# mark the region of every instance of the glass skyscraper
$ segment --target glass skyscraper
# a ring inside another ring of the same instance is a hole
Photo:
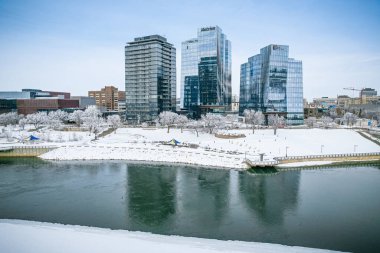
[[[125,82],[126,104],[126,119],[132,122],[154,121],[161,111],[175,111],[176,105],[176,50],[173,45],[167,42],[166,38],[158,35],[152,35],[143,37],[135,38],[133,42],[129,42],[125,47]]]
[[[226,36],[218,26],[206,27],[198,29],[197,38],[186,41],[182,43],[181,82],[181,108],[193,112],[197,109],[200,113],[215,112],[223,112],[231,110],[231,45]]]
[[[239,114],[242,115],[245,109],[252,109],[261,111],[267,116],[271,114],[277,114],[286,118],[288,124],[303,124],[304,115],[303,112],[303,92],[302,69],[302,62],[288,57],[289,51],[289,47],[284,45],[270,45],[261,49],[259,54],[249,58],[247,63],[241,64],[240,75],[240,97]]]

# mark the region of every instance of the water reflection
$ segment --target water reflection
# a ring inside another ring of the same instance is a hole
[[[128,221],[132,229],[140,229],[143,227],[156,227],[162,225],[169,217],[175,213],[176,178],[177,169],[145,165],[129,165],[127,172],[128,179],[127,186],[127,200],[129,215]]]
[[[249,175],[246,173],[239,173],[239,192],[246,206],[255,213],[259,217],[259,221],[271,225],[282,225],[284,221],[284,217],[286,213],[293,210],[297,207],[300,176],[300,170],[287,173],[279,173],[275,175]]]

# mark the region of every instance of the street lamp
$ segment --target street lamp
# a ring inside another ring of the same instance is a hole
[[[321,153],[323,153],[323,151],[324,145],[321,145]]]
[[[287,158],[287,153],[289,146],[286,146],[286,156]]]
[[[354,153],[356,153],[356,148],[357,150],[358,145],[354,145]]]

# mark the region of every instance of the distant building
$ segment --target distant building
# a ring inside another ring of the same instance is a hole
[[[79,108],[81,109],[85,109],[89,106],[94,105],[96,105],[96,101],[95,98],[86,96],[72,96],[71,99],[76,100],[80,101],[79,102]]]
[[[322,97],[320,98],[314,98],[313,101],[314,107],[318,107],[326,109],[328,109],[337,105],[337,100],[336,98]]]
[[[28,99],[32,98],[30,92],[14,91],[1,91],[0,94],[0,99]]]
[[[375,89],[369,88],[365,88],[361,90],[360,93],[360,97],[365,97],[363,96],[370,97],[377,96],[377,91]]]
[[[172,44],[168,43],[166,38],[158,35],[153,35],[136,38],[125,46],[125,79],[126,101],[126,120],[130,122],[154,121],[162,111],[176,111],[176,50]]]
[[[303,87],[302,62],[288,57],[289,51],[289,47],[285,45],[270,45],[260,50],[260,54],[250,57],[247,63],[241,64],[240,79],[240,97],[239,114],[242,115],[245,109],[252,109],[263,112],[266,117],[271,114],[278,114],[286,117],[288,124],[303,124],[304,115],[303,100]]]
[[[117,87],[111,86],[105,86],[105,87],[98,91],[88,91],[88,96],[94,98],[97,106],[100,108],[104,108],[105,111],[119,111],[119,97],[121,100],[125,100],[125,92],[121,91],[119,91]]]
[[[5,113],[13,112],[17,112],[17,100],[15,99],[0,99],[0,114]]]
[[[25,115],[34,113],[40,111],[46,111],[46,112],[58,110],[58,109],[62,110],[66,110],[79,109],[79,101],[77,100],[69,99],[47,98],[41,98],[39,99],[17,99],[17,110],[18,114],[23,114]]]
[[[4,92],[0,92],[0,113],[12,111],[16,111],[20,114],[26,115],[40,111],[52,111],[60,109],[63,110],[79,109],[79,102],[76,100],[70,100],[70,93],[66,92],[49,91],[45,91],[38,89],[22,89],[21,93],[20,91]]]
[[[203,114],[208,112],[221,113],[231,110],[231,44],[227,37],[219,26],[213,26],[209,27],[203,27],[198,29],[197,38],[188,40],[182,43],[181,76],[181,108],[189,111],[191,115],[200,113]]]

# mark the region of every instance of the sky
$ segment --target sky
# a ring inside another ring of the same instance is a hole
[[[12,91],[24,88],[36,88],[44,90],[67,91],[74,95],[87,95],[88,90],[98,90],[106,85],[113,85],[124,91],[124,45],[136,37],[157,34],[165,36],[177,49],[177,94],[179,94],[180,72],[181,42],[196,36],[198,28],[206,26],[219,25],[232,43],[232,94],[239,94],[240,65],[250,57],[259,53],[260,49],[270,44],[280,44],[289,45],[289,57],[303,61],[303,73],[304,95],[309,101],[313,98],[322,96],[335,97],[339,94],[358,95],[358,92],[342,89],[346,87],[364,88],[368,87],[380,90],[380,1],[360,0],[321,0],[257,1],[253,0],[209,1],[205,0],[181,1],[158,0],[146,1],[90,1],[82,0],[42,1],[0,0],[0,90]]]

